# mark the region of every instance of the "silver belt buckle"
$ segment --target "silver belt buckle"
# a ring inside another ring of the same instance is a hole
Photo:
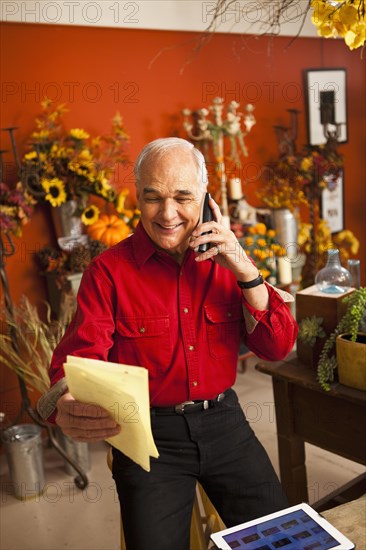
[[[186,405],[190,405],[195,404],[194,401],[186,401],[182,403],[175,406],[174,408],[176,413],[182,415],[184,414],[184,408]]]
[[[219,402],[223,401],[225,397],[225,393],[220,393],[217,397],[216,399],[218,403]]]

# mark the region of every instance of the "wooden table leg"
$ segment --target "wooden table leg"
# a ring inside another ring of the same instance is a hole
[[[290,506],[308,500],[307,479],[305,461],[305,450],[304,441],[294,434],[294,416],[295,414],[291,392],[291,384],[283,380],[273,379],[273,388],[275,403],[277,430],[280,473],[281,482],[289,501]]]

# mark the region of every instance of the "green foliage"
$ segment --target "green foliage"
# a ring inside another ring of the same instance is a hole
[[[323,322],[323,318],[314,316],[304,318],[299,324],[299,331],[298,338],[305,343],[312,347],[315,346],[316,338],[320,338],[325,337],[326,334],[321,326]]]
[[[342,301],[347,304],[347,309],[345,314],[340,320],[336,327],[325,343],[319,358],[317,369],[317,375],[318,381],[323,390],[330,391],[330,385],[334,380],[334,371],[337,367],[337,362],[335,352],[335,346],[337,335],[344,333],[351,333],[351,341],[355,342],[357,338],[357,334],[363,320],[366,310],[366,287],[355,290],[352,294],[345,297]]]

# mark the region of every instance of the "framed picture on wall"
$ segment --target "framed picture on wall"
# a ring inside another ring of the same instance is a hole
[[[327,183],[327,187],[322,191],[321,198],[321,218],[327,221],[331,231],[331,233],[336,233],[344,229],[344,171],[341,171],[337,178],[330,176],[324,176],[324,179]]]
[[[318,145],[326,143],[327,139],[327,134],[337,138],[338,143],[347,143],[347,116],[346,93],[346,69],[310,69],[304,71],[305,93],[307,116],[308,145]]]

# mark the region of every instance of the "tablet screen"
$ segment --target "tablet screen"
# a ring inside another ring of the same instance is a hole
[[[243,528],[231,533],[227,534],[222,533],[222,538],[230,548],[234,549],[257,550],[275,550],[279,549],[292,550],[328,550],[334,548],[339,547],[339,542],[326,530],[303,510],[300,509],[263,522],[255,525]]]

